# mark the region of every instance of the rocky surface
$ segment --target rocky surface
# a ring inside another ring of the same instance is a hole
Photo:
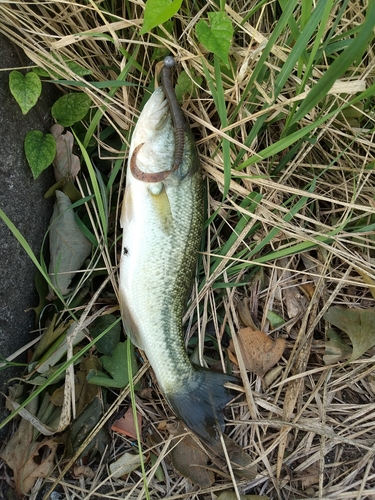
[[[25,58],[21,50],[0,34],[0,100],[1,105],[0,122],[0,207],[17,227],[30,245],[34,253],[39,256],[43,238],[48,226],[52,211],[52,201],[47,201],[42,197],[46,191],[54,182],[52,171],[48,169],[35,182],[27,164],[23,148],[23,142],[28,130],[37,129],[46,133],[52,124],[50,109],[56,97],[56,88],[43,82],[42,95],[37,104],[27,115],[23,116],[21,110],[10,93],[8,83],[9,71],[13,68],[22,71],[29,63]],[[29,308],[38,304],[38,298],[34,286],[35,266],[21,246],[1,219],[0,222],[0,354],[6,358],[36,337],[34,311],[24,312]],[[9,368],[0,372],[0,392],[6,392],[7,379],[21,373],[21,369]],[[0,423],[8,415],[1,400],[0,405]],[[23,353],[16,361],[25,361],[27,353]],[[4,429],[0,429],[0,440],[4,435]]]

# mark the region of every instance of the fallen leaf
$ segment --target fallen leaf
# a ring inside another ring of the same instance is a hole
[[[222,492],[221,492],[219,496],[218,495],[218,500],[238,500],[238,498],[241,500],[269,500],[269,496],[253,495],[242,495],[242,494],[238,497],[236,492],[233,490],[226,490]]]
[[[57,318],[59,317],[57,313],[52,317],[51,321],[47,324],[43,334],[34,352],[32,357],[32,361],[37,361],[54,342],[63,334],[65,330],[67,330],[71,323],[61,323],[55,328]]]
[[[279,315],[276,313],[270,310],[268,310],[266,316],[267,319],[270,323],[271,328],[274,329],[278,328],[284,324],[285,322],[284,318]]]
[[[77,155],[73,154],[74,137],[70,131],[64,133],[64,129],[60,124],[56,124],[51,127],[51,133],[54,137],[56,141],[56,153],[53,164],[56,181],[58,181],[64,178],[69,178],[74,179],[78,174],[80,170],[80,161]]]
[[[73,468],[73,476],[78,479],[85,478],[93,478],[95,475],[95,473],[90,467],[81,465],[82,466],[75,465]]]
[[[253,372],[262,377],[280,360],[285,348],[285,340],[281,338],[274,340],[261,331],[248,328],[239,330],[238,335],[238,341],[241,348],[241,354],[243,358],[246,369]],[[233,342],[231,341],[229,348],[233,353],[234,351]]]
[[[159,481],[165,481],[165,477],[163,469],[160,462],[155,471],[155,478]],[[150,457],[151,467],[155,467],[158,457],[157,455],[151,452],[150,455]]]
[[[67,196],[63,192],[56,190],[56,197],[49,235],[51,260],[50,258],[49,272],[52,283],[61,294],[65,295],[69,293],[69,286],[73,278],[91,252],[91,243],[81,231],[76,221],[73,209],[71,208],[72,204]],[[54,299],[54,294],[51,288],[48,299]]]
[[[0,456],[9,467],[13,470],[14,480],[16,491],[19,496],[27,495],[38,478],[45,478],[50,475],[54,467],[54,458],[58,444],[50,439],[35,442],[33,438],[34,434],[34,429],[31,423],[22,419],[16,431],[11,438]]]
[[[80,415],[86,406],[97,396],[100,389],[96,386],[88,383],[86,379],[88,372],[80,370],[75,373],[74,381],[75,383],[75,390],[76,416]],[[65,392],[65,385],[58,388],[52,393],[51,398],[51,402],[56,406],[62,406],[64,402]],[[96,358],[97,363],[96,366],[98,368],[100,364],[98,359]]]
[[[70,458],[75,454],[87,437],[98,423],[103,414],[103,404],[102,395],[98,395],[89,403],[78,417],[74,421],[59,440],[66,445],[65,452],[65,457]],[[92,458],[97,454],[101,457],[107,453],[110,440],[109,435],[104,425],[90,442],[81,454],[81,458],[87,457]]]
[[[319,483],[319,475],[320,477],[319,470],[320,470],[318,461],[299,473],[301,477],[301,486],[303,490],[305,490],[311,486]]]
[[[292,273],[289,270],[290,263],[287,258],[282,258],[279,262],[280,266],[283,267],[282,274],[282,279],[284,284],[281,288],[282,295],[283,299],[283,303],[286,309],[288,318],[291,319],[300,317],[305,311],[308,303],[307,297],[301,293],[299,288],[299,284],[295,283]]]
[[[256,328],[256,326],[253,320],[250,309],[248,300],[242,300],[236,304],[236,308],[242,322],[244,326],[252,328],[254,331]]]
[[[257,469],[256,465],[253,465],[253,458],[249,454],[245,452],[241,446],[237,444],[234,440],[225,435],[223,435],[227,453],[230,459],[231,464],[234,474],[242,479],[252,480],[256,478],[257,473]],[[222,456],[222,447],[220,442],[220,447],[214,449]]]
[[[118,460],[110,464],[109,467],[111,475],[115,478],[119,478],[130,473],[138,468],[141,464],[142,458],[145,459],[145,457],[143,457],[138,454],[128,453],[124,453]]]
[[[195,484],[202,488],[210,487],[214,482],[215,479],[213,471],[207,469],[207,466],[209,458],[202,450],[190,435],[186,435],[178,444],[171,449],[169,456],[173,466],[181,475],[191,480]],[[176,435],[186,433],[181,423],[176,431]]]
[[[278,365],[269,370],[264,377],[263,382],[266,388],[270,387],[273,383],[279,376],[283,370],[283,366]]]
[[[326,341],[325,352],[323,358],[324,364],[330,364],[335,363],[342,360],[347,359],[351,356],[352,352],[352,348],[348,344],[344,342],[340,336],[332,329],[328,329],[327,334],[328,340]]]
[[[316,287],[315,286],[313,283],[309,283],[307,282],[305,283],[301,283],[300,287],[304,292],[307,296],[310,301],[312,299],[315,292]]]
[[[307,305],[307,301],[305,296],[301,294],[297,286],[292,287],[287,287],[282,290],[284,301],[285,307],[286,305],[287,314],[290,319],[295,318],[301,315],[306,309]]]
[[[361,268],[354,266],[353,266],[356,271],[362,276],[364,283],[368,284],[368,288],[373,298],[375,299],[375,284],[374,280],[372,280],[367,272],[362,270]],[[375,203],[373,202],[372,206],[375,208]]]
[[[351,362],[357,359],[369,349],[375,345],[375,309],[345,309],[338,307],[330,307],[323,317],[324,319],[344,332],[349,336],[353,346],[353,351],[349,361]]]
[[[116,420],[111,427],[111,430],[130,437],[136,439],[137,439],[136,427],[133,413],[133,409],[130,407],[126,412],[124,416]],[[142,432],[142,415],[137,412],[137,417],[139,434],[143,433]]]
[[[35,367],[38,373],[44,373],[48,371],[51,367],[56,365],[66,354],[68,349],[67,338],[75,331],[77,324],[76,322],[72,322],[66,332],[54,341],[47,351],[43,356],[38,362]],[[73,345],[76,345],[80,342],[85,338],[85,333],[83,329],[78,331],[74,339]],[[58,326],[56,330],[60,331]]]

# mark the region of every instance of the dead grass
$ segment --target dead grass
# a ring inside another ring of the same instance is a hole
[[[274,27],[273,4],[264,7],[246,23],[241,23],[250,5],[229,1],[225,9],[237,29],[230,58],[237,67],[234,79],[223,76],[223,88],[229,125],[223,130],[213,100],[205,84],[202,56],[213,78],[213,70],[194,37],[194,25],[201,16],[191,18],[187,13],[177,16],[181,33],[177,40],[163,28],[155,37],[138,35],[144,8],[142,2],[124,2],[115,15],[104,14],[105,3],[90,1],[83,5],[59,0],[33,4],[12,2],[0,4],[0,30],[21,46],[34,63],[48,70],[55,69],[66,80],[86,82],[69,68],[64,60],[74,60],[92,71],[92,81],[114,81],[133,55],[134,61],[124,79],[133,84],[112,92],[88,84],[84,90],[105,113],[94,132],[100,157],[119,158],[119,150],[98,137],[102,129],[110,125],[126,146],[147,86],[160,67],[156,64],[168,50],[178,57],[182,69],[194,79],[203,78],[197,95],[182,104],[196,136],[208,191],[208,217],[217,212],[206,232],[198,278],[186,319],[194,334],[199,312],[201,349],[207,327],[225,339],[228,332],[234,339],[241,324],[237,304],[245,301],[258,328],[286,339],[287,348],[269,385],[242,367],[241,371],[245,391],[227,408],[228,433],[252,458],[257,472],[254,480],[236,480],[237,491],[279,498],[365,499],[375,496],[374,442],[375,388],[374,348],[353,363],[324,364],[327,324],[322,317],[331,305],[374,308],[375,289],[374,114],[373,103],[357,106],[356,122],[336,115],[314,129],[311,140],[305,142],[283,163],[293,146],[232,173],[228,196],[222,201],[225,171],[221,139],[229,140],[231,160],[238,165],[282,138],[284,124],[292,105],[305,96],[296,96],[297,74],[293,72],[281,92],[267,109],[263,108],[279,70],[280,62],[286,60],[290,51],[287,29],[274,46],[267,61],[268,78],[258,90],[256,103],[251,103],[246,84]],[[136,399],[146,425],[164,439],[156,448],[165,481],[155,479],[156,466],[146,469],[150,498],[187,499],[215,499],[223,489],[234,488],[228,467],[211,488],[199,489],[171,469],[167,456],[175,440],[159,430],[165,418],[174,419],[160,394],[151,400]],[[75,461],[58,463],[53,477],[42,483],[45,493],[58,477],[58,489],[66,499],[144,498],[144,479],[138,471],[121,480],[110,477],[107,465],[132,445],[129,439],[116,434],[106,457],[95,467],[95,477],[74,478],[67,472]],[[374,49],[370,45],[365,58],[345,76],[344,87],[337,87],[298,124],[305,127],[374,82]],[[359,3],[351,0],[335,32],[336,36],[364,21]],[[256,120],[265,114],[267,123],[251,144],[244,145]],[[273,332],[268,313],[272,310],[287,322]],[[315,67],[308,84],[310,89],[327,68],[323,64]],[[127,394],[122,392],[97,428],[102,427]],[[259,195],[253,209],[242,203],[251,192]],[[110,274],[117,266],[116,255],[105,260]],[[337,3],[325,31],[329,32],[341,1]],[[234,233],[233,244],[222,254],[222,246]],[[242,215],[248,220],[238,233],[237,225]],[[37,499],[40,481],[31,497]],[[123,184],[123,176],[119,173],[116,179]],[[238,106],[242,98],[247,105]]]

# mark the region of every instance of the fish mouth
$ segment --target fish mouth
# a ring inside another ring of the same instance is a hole
[[[162,87],[158,87],[155,91],[152,97],[155,99],[155,109],[153,110],[154,116],[153,115],[154,127],[156,130],[160,130],[164,125],[167,118],[170,114],[168,103],[165,97],[164,91],[163,91]]]

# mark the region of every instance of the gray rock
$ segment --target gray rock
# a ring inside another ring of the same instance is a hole
[[[23,144],[27,132],[35,128],[46,133],[52,125],[50,109],[57,97],[55,87],[44,82],[42,95],[37,104],[27,115],[23,116],[21,111],[10,92],[8,83],[9,71],[0,71],[0,101],[1,105],[0,124],[0,207],[17,227],[30,245],[35,255],[39,258],[43,238],[48,226],[52,211],[52,201],[46,201],[42,196],[54,182],[52,169],[45,170],[35,182],[24,155]],[[1,219],[0,221],[0,352],[2,356],[7,357],[36,337],[35,326],[35,315],[33,311],[25,312],[29,308],[38,305],[38,297],[34,286],[35,266],[21,246]],[[21,50],[0,34],[0,68],[20,68],[30,64]],[[0,392],[6,392],[7,381],[13,376],[22,374],[21,369],[9,368],[0,372]],[[0,404],[0,423],[8,413],[3,408],[3,400]],[[23,362],[27,359],[25,353],[17,361]],[[0,430],[0,440],[4,435],[4,430]]]

